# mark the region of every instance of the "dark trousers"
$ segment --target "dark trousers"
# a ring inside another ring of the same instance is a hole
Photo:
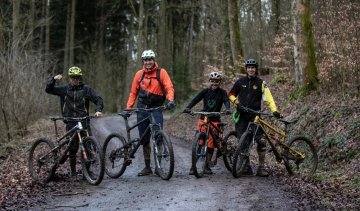
[[[151,151],[150,140],[150,131],[148,131],[145,135],[143,140],[142,141],[143,146],[144,158],[146,160],[150,160]],[[161,128],[155,127],[155,131],[163,128],[163,115],[161,111],[154,111],[153,114],[155,119],[155,123],[156,123],[160,124]],[[141,138],[144,133],[145,133],[146,129],[150,123],[150,121],[148,120],[138,126],[139,135]],[[150,116],[150,113],[148,112],[139,112],[137,115],[137,121],[139,122],[144,119],[145,119]]]
[[[254,115],[250,115],[247,113],[242,113],[241,112],[239,121],[235,124],[235,127],[238,137],[242,137],[241,136],[246,130],[248,126],[249,122],[253,122],[255,118],[255,116]],[[258,151],[262,151],[266,150],[266,142],[262,141],[261,142],[261,138],[264,133],[262,129],[260,127],[255,135],[255,139],[257,143],[257,149]]]

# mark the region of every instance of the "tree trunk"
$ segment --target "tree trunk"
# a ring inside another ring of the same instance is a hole
[[[274,32],[274,35],[276,35],[280,33],[280,0],[272,0],[271,2],[271,6],[272,10],[271,11],[271,15],[270,24]]]
[[[232,61],[234,65],[234,69],[236,70],[240,69],[240,60],[243,56],[242,46],[241,45],[240,26],[238,16],[238,12],[239,12],[237,4],[237,0],[228,0],[228,12],[229,22],[230,38],[232,57]]]
[[[50,45],[50,0],[47,0],[46,7],[46,11],[45,18],[46,22],[45,27],[45,56],[49,55]]]
[[[262,5],[261,0],[257,0],[256,7],[256,12],[255,16],[256,20],[256,24],[258,25],[257,38],[259,48],[257,50],[256,49],[259,66],[259,67],[263,65],[262,63],[263,51],[263,38],[264,36],[263,31],[264,33],[263,27],[262,10]]]
[[[13,43],[18,42],[20,38],[20,25],[19,27],[20,21],[20,0],[13,0],[12,3],[13,7],[12,16],[12,30],[13,34],[12,39]]]
[[[70,33],[71,15],[71,1],[69,0],[67,6],[67,11],[66,28],[65,40],[64,53],[64,63],[63,61],[64,69],[65,69],[69,67],[69,47]]]
[[[187,67],[185,73],[184,80],[185,78],[184,84],[185,82],[185,88],[189,89],[190,87],[189,79],[190,80],[197,75],[196,74],[194,71],[191,71],[194,69],[192,64],[193,58],[192,54],[193,50],[193,43],[194,25],[195,7],[195,5],[194,0],[192,0],[191,5],[191,14],[190,21],[189,32],[188,37],[189,35],[189,41],[187,57]]]
[[[138,19],[139,23],[138,32],[138,39],[137,43],[138,51],[138,58],[137,63],[140,65],[142,65],[141,59],[141,55],[144,50],[146,47],[145,29],[145,23],[144,0],[140,0],[139,15]]]
[[[304,91],[315,89],[318,83],[318,77],[316,65],[315,52],[312,30],[311,16],[310,11],[310,0],[292,0],[293,24],[293,30],[294,52],[295,71],[296,83],[300,86],[306,89]]]
[[[31,31],[29,35],[29,41],[30,39],[29,48],[31,50],[33,50],[34,42],[34,35],[35,25],[35,21],[36,13],[35,15],[36,9],[35,4],[35,0],[31,0],[30,5],[30,10],[28,26],[29,26],[29,31]]]
[[[167,42],[167,0],[162,0],[160,4],[159,19],[159,32],[158,39],[159,37],[158,44],[158,56],[159,54],[157,61],[158,59],[159,64],[164,65],[162,66],[168,67],[168,58],[167,47],[168,49]]]
[[[69,49],[69,65],[72,66],[74,65],[74,57],[75,39],[75,24],[76,6],[76,0],[71,0],[71,15],[70,24]]]

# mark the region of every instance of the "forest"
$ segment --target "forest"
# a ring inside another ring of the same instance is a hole
[[[359,161],[360,93],[360,0],[335,0],[327,1],[305,0],[105,0],[66,0],[62,1],[50,0],[1,0],[0,5],[0,95],[1,100],[0,125],[0,145],[12,147],[12,143],[32,132],[30,126],[40,119],[52,114],[60,114],[59,99],[44,92],[47,79],[57,74],[64,74],[67,83],[67,69],[76,65],[84,71],[84,81],[95,89],[104,100],[106,114],[110,114],[118,112],[125,107],[134,73],[142,67],[141,53],[148,48],[155,51],[157,64],[168,71],[173,81],[176,92],[175,104],[180,108],[199,90],[207,84],[206,76],[213,70],[219,70],[224,76],[224,84],[233,84],[241,75],[245,74],[244,63],[246,59],[253,58],[258,61],[260,75],[270,75],[278,93],[272,94],[283,96],[278,104],[289,114],[289,104],[297,105],[291,109],[301,110],[310,98],[316,110],[312,115],[323,113],[324,116],[311,121],[329,121],[340,116],[345,122],[334,122],[324,130],[331,134],[322,139],[318,138],[318,145],[323,147],[324,156],[334,156],[336,150],[348,151],[351,144],[351,155],[340,154],[336,161],[351,159]],[[358,189],[360,180],[357,176],[353,185]],[[335,105],[332,111],[325,110],[325,105]],[[303,124],[321,127],[309,120]],[[6,151],[2,150],[0,155],[2,159],[6,158]],[[333,117],[328,118],[329,111]]]

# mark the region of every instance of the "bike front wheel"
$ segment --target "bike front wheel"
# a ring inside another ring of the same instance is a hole
[[[92,185],[98,185],[102,181],[104,174],[105,169],[104,158],[102,150],[99,143],[98,142],[94,137],[90,136],[89,136],[83,139],[84,152],[83,150],[82,152],[81,159],[83,174],[87,181]]]
[[[294,138],[289,141],[289,148],[284,150],[284,163],[287,170],[290,175],[295,175],[295,176],[303,179],[307,179],[313,176],[317,168],[318,162],[318,158],[316,148],[308,138],[299,136]]]
[[[124,147],[126,145],[126,141],[124,137],[120,134],[116,133],[111,133],[106,139],[104,143],[103,149],[105,161],[105,171],[108,176],[112,178],[117,178],[121,176],[124,172],[126,169],[127,165],[126,163],[127,159],[128,149]]]
[[[169,180],[172,176],[174,171],[174,154],[173,150],[172,143],[169,137],[165,132],[161,130],[157,132],[155,140],[153,146],[153,152],[156,169],[155,167],[155,173],[163,179],[165,180]]]
[[[192,169],[196,177],[199,178],[203,177],[206,163],[206,159],[207,145],[206,137],[205,133],[200,132],[195,135],[195,139],[193,144],[192,153]]]
[[[236,178],[240,177],[243,173],[244,172],[247,161],[249,158],[250,149],[251,145],[251,141],[252,135],[248,132],[246,131],[241,137],[233,158],[232,175]]]
[[[47,138],[38,138],[32,145],[29,152],[28,162],[28,166],[32,179],[41,183],[45,183],[50,181],[53,177],[55,173],[56,169],[57,161],[57,152],[54,150],[55,146],[51,140]]]
[[[222,147],[225,147],[223,155],[223,158],[225,166],[228,170],[228,171],[232,172],[233,160],[234,154],[239,141],[236,131],[231,131],[230,133],[225,136],[224,141],[225,145]]]

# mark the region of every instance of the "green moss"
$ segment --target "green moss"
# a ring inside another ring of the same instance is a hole
[[[343,135],[338,135],[340,136],[327,136],[320,139],[321,142],[323,146],[330,148],[333,147],[339,147],[343,146],[347,139],[347,136]]]
[[[319,82],[317,69],[316,64],[316,59],[314,43],[312,29],[311,15],[310,6],[310,0],[306,0],[306,10],[305,10],[302,22],[305,35],[305,50],[308,56],[307,66],[304,68],[305,82],[302,93],[302,96],[306,96],[309,92],[307,91],[315,90]]]
[[[284,75],[282,75],[277,72],[276,72],[274,76],[274,78],[272,82],[276,84],[284,84],[286,83],[286,79],[285,79]]]

